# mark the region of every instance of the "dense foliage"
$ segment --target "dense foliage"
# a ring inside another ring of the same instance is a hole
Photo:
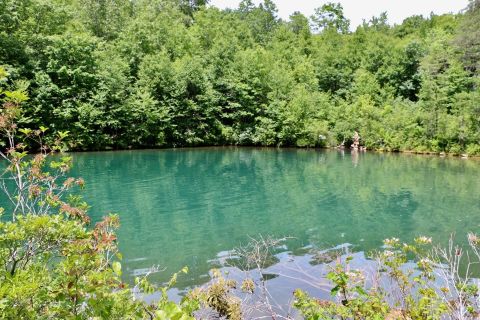
[[[352,31],[340,5],[331,3],[318,8],[310,19],[296,11],[287,22],[278,18],[275,5],[271,0],[255,5],[249,0],[243,0],[236,10],[222,10],[206,5],[206,1],[148,0],[127,1],[59,0],[5,0],[0,6],[0,64],[6,68],[12,80],[29,93],[21,126],[27,128],[50,127],[47,136],[70,130],[68,149],[72,150],[237,144],[271,146],[333,146],[350,143],[355,130],[359,132],[365,146],[378,149],[480,154],[479,25],[480,13],[478,1],[472,1],[468,10],[461,14],[408,17],[401,25],[389,26],[385,13],[366,22]]]
[[[115,230],[119,225],[118,216],[112,215],[104,218],[94,226],[89,226],[88,205],[70,191],[71,187],[83,187],[85,181],[66,176],[71,165],[71,157],[55,153],[64,150],[69,131],[59,131],[47,137],[48,127],[42,126],[35,130],[19,127],[17,120],[25,116],[21,105],[29,100],[25,89],[11,90],[6,84],[6,72],[0,67],[0,97],[2,104],[0,115],[0,131],[6,136],[7,144],[0,152],[5,167],[0,177],[0,187],[12,204],[6,218],[0,208],[0,318],[5,319],[175,319],[211,318],[242,319],[266,317],[292,319],[291,314],[281,314],[271,300],[262,269],[275,261],[275,253],[283,240],[261,238],[235,250],[232,261],[245,269],[248,275],[240,284],[217,270],[212,271],[213,279],[206,285],[192,290],[178,303],[169,300],[168,291],[176,282],[177,274],[163,287],[158,288],[148,282],[148,274],[142,278],[136,278],[133,288],[122,282],[121,254],[117,250]],[[411,244],[406,244],[395,238],[385,240],[383,249],[372,256],[376,260],[374,273],[351,268],[352,256],[339,255],[325,262],[330,269],[327,278],[330,282],[332,299],[326,300],[317,299],[300,290],[295,291],[294,306],[305,319],[478,319],[480,310],[479,285],[472,277],[478,275],[478,262],[480,258],[480,237],[471,233],[468,237],[470,252],[451,244],[445,249],[430,249],[431,238],[419,237]],[[31,156],[26,150],[30,140],[39,146],[39,153]],[[142,300],[142,295],[156,293],[158,298],[150,304]],[[261,274],[259,279],[248,277],[249,270],[256,270]],[[189,270],[185,268],[180,272],[185,273]],[[460,269],[466,265],[466,271]]]

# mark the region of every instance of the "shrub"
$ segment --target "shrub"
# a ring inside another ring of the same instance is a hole
[[[16,122],[22,113],[20,104],[28,98],[24,92],[2,90],[0,96],[4,102],[0,114],[0,129],[7,143],[6,151],[0,151],[2,157],[6,163],[6,168],[1,177],[3,189],[11,202],[11,213],[0,215],[0,319],[91,319],[95,318],[110,319],[190,319],[199,305],[192,299],[186,299],[179,305],[168,300],[167,289],[175,283],[177,273],[167,286],[161,289],[162,295],[159,303],[148,305],[136,298],[136,294],[151,293],[156,289],[148,282],[147,278],[137,279],[135,288],[129,288],[121,279],[120,255],[117,249],[115,230],[120,224],[116,214],[105,217],[93,227],[89,226],[90,220],[87,214],[88,206],[77,196],[67,195],[72,186],[83,186],[83,180],[66,177],[72,160],[68,156],[52,157],[52,153],[62,150],[62,142],[69,132],[60,132],[57,137],[46,144],[42,135],[49,129],[42,126],[39,130],[19,129]],[[24,149],[25,144],[16,140],[33,139],[38,147],[38,155],[29,155]],[[5,74],[0,68],[0,75]]]

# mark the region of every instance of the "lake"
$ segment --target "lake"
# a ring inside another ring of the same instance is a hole
[[[165,271],[153,274],[153,281],[161,284],[172,274],[187,265],[190,270],[189,274],[179,279],[178,286],[179,290],[206,283],[209,269],[217,266],[232,249],[259,235],[278,237],[291,236],[283,249],[287,256],[305,259],[307,248],[329,248],[348,245],[350,250],[361,252],[378,249],[386,237],[397,237],[404,241],[411,241],[415,236],[424,235],[432,237],[435,242],[445,243],[451,233],[456,233],[459,241],[464,243],[467,232],[480,230],[480,161],[401,154],[377,153],[353,153],[334,150],[322,150],[239,148],[234,147],[85,153],[74,153],[74,176],[82,176],[86,182],[85,199],[91,206],[90,215],[96,220],[110,212],[119,213],[122,223],[118,235],[125,280],[132,283],[135,276],[144,274],[151,266],[158,266]]]

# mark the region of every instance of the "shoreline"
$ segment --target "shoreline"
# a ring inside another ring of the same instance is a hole
[[[161,147],[129,148],[89,150],[73,150],[65,151],[65,153],[93,153],[116,152],[141,151],[152,151],[173,150],[216,149],[242,148],[249,149],[265,149],[288,150],[315,150],[342,151],[350,153],[356,152],[359,153],[398,154],[411,155],[428,156],[432,157],[456,159],[469,160],[480,160],[480,155],[455,154],[449,153],[430,151],[420,151],[410,150],[392,151],[377,149],[369,149],[365,151],[356,151],[349,148],[341,149],[337,147],[306,147],[284,146],[266,146],[244,145],[206,145],[202,146],[191,146],[173,147],[171,146]]]

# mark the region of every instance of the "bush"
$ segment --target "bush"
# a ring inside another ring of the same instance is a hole
[[[467,146],[466,153],[469,155],[480,155],[480,145],[476,144],[470,144]]]
[[[88,206],[77,196],[72,195],[66,196],[72,186],[83,186],[83,180],[66,177],[70,164],[70,157],[51,157],[52,153],[62,150],[63,140],[69,132],[62,132],[49,144],[44,143],[43,134],[49,129],[45,127],[35,130],[18,128],[17,121],[22,114],[21,103],[27,99],[25,92],[2,90],[0,94],[4,104],[0,114],[0,129],[8,144],[6,151],[0,151],[2,157],[6,163],[6,168],[1,177],[6,195],[11,201],[11,212],[0,216],[0,318],[5,319],[151,319],[190,319],[199,305],[193,299],[185,299],[180,305],[169,301],[165,291],[175,283],[176,273],[166,288],[161,288],[162,296],[158,303],[149,305],[137,299],[136,294],[153,292],[156,288],[149,284],[147,278],[137,279],[135,288],[129,288],[121,279],[120,255],[117,249],[115,230],[119,225],[119,218],[113,214],[104,218],[92,228],[87,213]],[[32,138],[39,149],[38,155],[30,156],[24,149],[26,144],[15,142]],[[5,74],[0,68],[0,75]]]

